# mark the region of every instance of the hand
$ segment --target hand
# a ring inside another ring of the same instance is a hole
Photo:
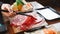
[[[14,11],[10,8],[10,4],[2,4],[1,9],[4,10],[8,10],[10,12],[3,12],[3,14],[7,17],[12,17],[15,13],[12,12]]]
[[[1,9],[4,10],[9,10],[7,11],[12,12],[14,11],[10,8],[10,4],[2,4]]]
[[[11,13],[7,12],[2,12],[5,17],[10,18],[15,16],[17,14],[15,12]]]

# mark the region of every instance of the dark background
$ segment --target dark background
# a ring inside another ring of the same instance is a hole
[[[44,5],[55,6],[53,5],[60,7],[60,0],[25,0],[28,1],[37,1],[42,4]]]
[[[60,0],[25,0],[28,1],[37,1],[42,4],[45,5],[47,5],[52,6],[50,5],[55,6],[53,5],[60,7]],[[13,4],[16,0],[0,0],[1,1],[5,3]]]

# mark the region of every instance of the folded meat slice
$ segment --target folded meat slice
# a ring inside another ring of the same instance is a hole
[[[33,25],[38,23],[35,21],[37,19],[32,16],[28,16],[22,15],[16,15],[15,17],[10,20],[12,21],[10,21],[12,26],[17,26],[18,27],[19,26],[21,30],[25,30],[30,28],[29,27],[33,26]]]

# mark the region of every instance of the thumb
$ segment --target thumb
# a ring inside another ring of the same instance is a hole
[[[11,9],[9,4],[7,4],[5,8],[10,12],[13,12],[13,10]]]
[[[13,13],[13,10],[9,8],[8,7],[8,11],[11,13]]]

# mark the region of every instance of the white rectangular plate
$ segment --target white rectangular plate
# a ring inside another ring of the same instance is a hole
[[[56,19],[56,18],[60,18],[60,15],[59,15],[48,8],[41,10],[35,10],[42,15],[43,16],[45,16],[43,17],[49,20]]]
[[[43,8],[45,7],[41,4],[35,1],[34,2],[30,2],[32,5],[34,10],[35,9]]]

